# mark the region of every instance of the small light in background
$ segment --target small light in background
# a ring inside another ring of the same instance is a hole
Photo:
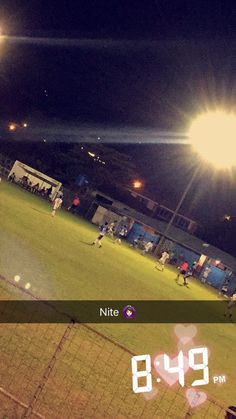
[[[226,214],[224,217],[224,220],[227,221],[231,221],[231,216]]]
[[[92,157],[95,157],[96,156],[95,153],[93,153],[89,151],[88,150],[88,155]]]
[[[18,126],[14,123],[9,123],[8,127],[9,131],[15,131],[17,127]]]
[[[138,189],[142,187],[143,185],[141,181],[139,180],[135,180],[133,183],[133,187],[136,189]]]
[[[28,126],[28,125],[25,121],[23,124],[24,129],[25,128],[29,127]]]

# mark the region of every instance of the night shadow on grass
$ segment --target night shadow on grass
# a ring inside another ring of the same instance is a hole
[[[91,242],[87,242],[80,240],[77,241],[79,242],[86,245],[90,246],[93,244]]]
[[[159,271],[164,272],[164,270],[161,266],[157,265],[153,268]]]
[[[184,286],[184,284],[179,282],[179,279],[175,278],[175,280],[176,284],[180,286]]]
[[[31,209],[44,215],[50,216],[51,214],[51,212],[47,212],[39,210],[33,207],[30,207]]]

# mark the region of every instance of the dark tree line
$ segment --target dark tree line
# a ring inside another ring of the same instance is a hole
[[[33,167],[38,170],[60,181],[67,187],[73,187],[77,177],[82,174],[88,177],[91,188],[99,188],[103,186],[110,187],[108,186],[125,187],[131,185],[132,181],[137,175],[137,171],[131,158],[127,155],[118,151],[112,147],[99,144],[58,143],[30,142],[9,142],[0,142],[0,152],[13,160],[18,160]]]

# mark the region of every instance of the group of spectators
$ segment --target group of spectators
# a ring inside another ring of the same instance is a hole
[[[33,184],[27,176],[23,176],[17,180],[16,181],[16,176],[14,172],[9,176],[8,180],[13,183],[16,183],[22,187],[30,192],[41,196],[46,199],[50,199],[50,197],[52,193],[53,188],[51,185],[49,188],[43,187],[41,188],[39,183],[37,183]]]
[[[34,184],[33,184],[31,180],[26,176],[25,175],[18,179],[17,180],[16,176],[14,172],[8,177],[8,182],[16,183],[25,189],[30,192],[38,195],[50,201],[52,201],[52,216],[55,216],[58,209],[62,207],[63,201],[63,191],[59,190],[56,195],[56,197],[52,198],[53,187],[51,186],[47,188],[48,187],[40,187],[40,186],[39,182]],[[77,194],[76,194],[73,200],[71,205],[67,208],[67,210],[73,213],[77,213],[80,204],[80,200]]]

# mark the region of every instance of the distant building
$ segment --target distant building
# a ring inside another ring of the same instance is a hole
[[[225,283],[229,284],[227,293],[230,295],[236,291],[236,259],[230,255],[196,237],[188,232],[183,230],[179,227],[172,225],[169,230],[168,234],[165,238],[163,245],[171,254],[171,263],[177,266],[181,261],[186,260],[191,266],[193,262],[197,262],[196,276],[204,283],[206,283],[220,290]],[[93,210],[90,214],[90,218],[94,224],[100,224],[106,221],[116,221],[124,223],[128,226],[128,233],[127,240],[132,243],[135,238],[140,235],[144,236],[144,241],[153,241],[156,245],[165,231],[167,223],[153,218],[124,205],[120,202],[112,200],[112,198],[94,191],[94,205]]]
[[[174,211],[167,207],[162,205],[155,201],[134,191],[130,191],[131,196],[132,196],[137,200],[145,205],[151,212],[151,216],[158,219],[162,220],[168,223],[173,215]],[[173,224],[177,227],[192,234],[194,234],[200,226],[197,222],[183,215],[178,213],[176,216]]]
[[[99,202],[114,206],[121,209],[126,207],[131,208],[151,217],[151,218],[160,220],[165,222],[169,222],[173,215],[174,211],[167,207],[156,202],[149,198],[134,191],[127,189],[128,193],[125,197],[126,198],[127,205],[116,199],[112,198],[106,194],[102,192],[98,191],[93,191],[92,196]],[[175,217],[173,224],[174,226],[191,234],[195,234],[201,230],[201,225],[195,221],[179,213]],[[127,199],[130,195],[131,199]]]

